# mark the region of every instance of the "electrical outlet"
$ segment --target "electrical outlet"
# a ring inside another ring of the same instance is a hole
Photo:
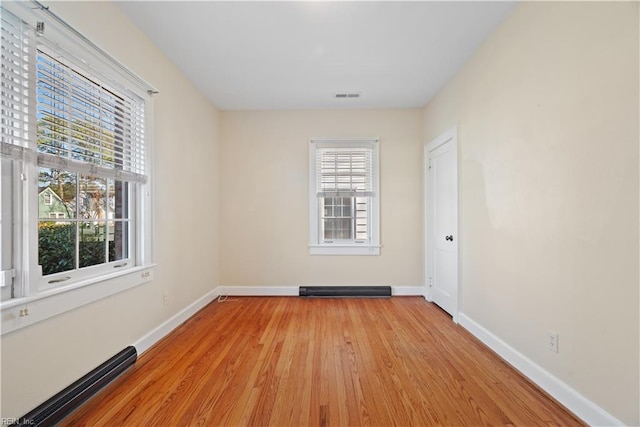
[[[557,353],[559,352],[558,345],[559,335],[556,333],[552,331],[547,331],[547,348],[551,351]]]
[[[169,298],[167,293],[165,292],[163,295],[163,304],[166,305],[169,303]]]

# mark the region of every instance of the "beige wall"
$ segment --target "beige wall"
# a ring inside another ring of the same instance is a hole
[[[462,277],[462,312],[623,422],[632,425],[639,425],[639,259],[638,88],[638,3],[541,2],[520,4],[512,15],[424,110],[425,141],[433,138],[456,123],[459,127],[461,189]],[[559,355],[545,349],[545,333],[548,329],[559,333]]]
[[[157,88],[160,93],[154,97],[155,124],[154,128],[155,198],[155,224],[154,257],[158,265],[152,282],[2,337],[2,417],[15,417],[23,415],[125,347],[132,344],[170,317],[217,286],[218,282],[217,244],[218,180],[218,113],[192,85],[128,20],[112,2],[89,2],[60,3],[50,3],[52,10]],[[169,294],[169,305],[163,306],[164,292]]]
[[[421,132],[421,111],[414,109],[401,110],[328,110],[257,112],[221,112],[221,156],[224,160],[221,166],[221,284],[252,286],[347,285],[392,285],[413,286],[422,284],[423,276],[421,167],[422,163]],[[359,137],[363,136],[380,136],[381,212],[381,243],[383,247],[380,256],[309,256],[308,149],[309,137]]]
[[[462,312],[627,424],[638,424],[639,383],[638,198],[638,3],[523,3],[424,111],[417,110],[356,110],[255,112],[217,112],[178,71],[110,2],[51,3],[51,9],[158,88],[161,93],[155,97],[155,258],[158,263],[153,282],[2,337],[2,417],[22,415],[220,284],[290,286],[318,284],[380,284],[411,286],[423,283],[422,144],[455,124],[459,125],[461,183],[462,281]],[[315,136],[379,136],[381,140],[381,257],[325,257],[308,255],[308,138]],[[560,354],[544,349],[547,329],[560,333]],[[170,303],[163,307],[162,294],[168,292]]]

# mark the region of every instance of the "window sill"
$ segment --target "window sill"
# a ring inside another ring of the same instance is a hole
[[[309,245],[309,251],[310,255],[345,255],[368,256],[373,256],[380,255],[380,250],[381,246],[367,246],[345,245],[334,244],[336,245]]]
[[[41,292],[34,296],[17,298],[5,301],[0,304],[1,318],[1,328],[0,335],[4,335],[82,306],[148,282],[153,279],[153,265],[137,267],[121,272],[90,279],[66,286]]]

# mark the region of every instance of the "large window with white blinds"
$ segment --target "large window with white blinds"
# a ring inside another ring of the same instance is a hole
[[[134,191],[134,183],[145,183],[144,102],[136,96],[124,94],[88,76],[63,57],[40,46],[36,54],[36,92],[38,172],[38,198],[48,196],[56,201],[53,210],[50,203],[39,203],[38,245],[39,263],[44,277],[63,272],[65,276],[49,278],[48,283],[61,283],[71,279],[69,272],[116,262],[111,268],[124,268],[131,264],[136,242],[133,238],[135,223],[131,220],[135,205],[130,199]]]
[[[321,255],[378,255],[380,250],[378,216],[379,207],[378,162],[378,139],[320,139],[311,139],[310,153],[310,253]]]
[[[2,303],[3,310],[21,304],[20,317],[29,316],[28,302],[95,283],[107,284],[110,279],[139,272],[150,265],[149,144],[147,126],[153,89],[46,9],[39,9],[38,4],[11,2],[10,7],[1,6],[1,144],[2,199],[0,205],[0,247]],[[121,280],[116,287],[125,288]]]

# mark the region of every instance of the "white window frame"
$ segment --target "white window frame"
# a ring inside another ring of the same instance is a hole
[[[379,213],[380,208],[379,173],[379,138],[373,137],[363,138],[311,138],[309,146],[309,255],[381,255]],[[342,240],[326,241],[320,237],[320,200],[318,196],[317,163],[317,152],[319,148],[357,148],[359,147],[367,147],[372,149],[372,185],[373,193],[370,197],[369,215],[368,222],[370,237],[367,241],[362,242]]]
[[[13,286],[15,271],[13,267],[13,259],[15,235],[15,231],[13,225],[14,212],[13,211],[14,205],[11,199],[8,200],[0,198],[0,290],[1,300],[9,300],[13,294]],[[13,183],[13,161],[0,158],[0,194],[9,194],[13,195],[15,190]]]
[[[38,167],[36,163],[35,144],[36,127],[35,108],[30,119],[30,144],[23,151],[22,159],[13,159],[12,182],[2,182],[3,187],[12,186],[14,190],[10,203],[13,214],[13,243],[11,251],[13,281],[11,293],[13,297],[0,302],[3,335],[150,281],[153,277],[152,237],[153,233],[152,194],[153,170],[149,162],[152,158],[153,118],[151,95],[155,90],[69,26],[48,9],[41,9],[26,1],[22,2],[4,2],[1,7],[16,16],[35,30],[37,22],[45,22],[47,44],[60,46],[87,65],[88,73],[92,78],[100,79],[102,75],[108,76],[109,81],[139,95],[145,105],[145,120],[146,183],[129,183],[132,210],[130,239],[135,240],[135,253],[129,255],[133,263],[125,268],[108,270],[88,267],[71,279],[55,286],[48,283],[55,275],[46,276],[44,283],[38,262]],[[30,90],[35,92],[35,77],[31,77]],[[34,59],[36,46],[30,46]],[[2,205],[5,212],[7,199],[3,199]],[[3,224],[3,233],[9,231]],[[58,274],[66,277],[70,272]],[[3,286],[3,297],[7,294]]]

